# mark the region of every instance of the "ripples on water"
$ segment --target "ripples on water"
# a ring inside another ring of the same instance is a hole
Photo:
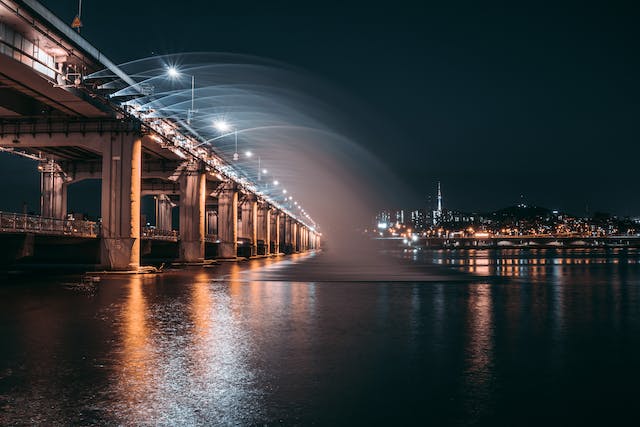
[[[327,255],[224,265],[208,269],[172,271],[157,276],[107,277],[93,285],[63,277],[4,276],[0,291],[0,424],[248,425],[263,424],[393,424],[420,421],[435,424],[578,424],[582,422],[619,422],[632,414],[639,376],[640,332],[639,314],[640,256],[635,250],[510,250],[494,251],[430,251],[405,253],[402,270],[377,260],[343,264]]]

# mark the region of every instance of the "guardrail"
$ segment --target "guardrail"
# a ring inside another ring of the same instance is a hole
[[[210,243],[219,243],[219,238],[217,234],[206,234],[205,237],[205,242]]]
[[[32,215],[21,214],[0,212],[0,232],[10,233],[17,232],[23,232],[41,234],[72,236],[95,238],[99,237],[100,227],[96,222],[81,220],[73,220],[48,218]]]
[[[76,236],[81,237],[96,238],[100,236],[100,224],[95,222],[82,220],[64,220],[24,214],[0,212],[0,233],[29,233],[51,235]],[[178,242],[179,238],[179,232],[175,230],[163,230],[152,227],[142,227],[139,235],[142,239]],[[209,234],[205,236],[205,241],[211,243],[218,243],[218,235]]]
[[[140,232],[140,236],[142,239],[170,241],[177,242],[179,236],[177,231],[173,230],[164,230],[158,229],[154,227],[143,227]]]

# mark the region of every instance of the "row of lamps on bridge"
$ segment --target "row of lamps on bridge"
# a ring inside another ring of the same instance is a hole
[[[234,128],[227,122],[223,120],[215,120],[212,125],[222,134],[198,144],[197,147],[234,134],[235,148],[233,156],[233,161],[239,161],[240,157],[238,151],[238,141],[237,136],[238,130]],[[191,79],[191,107],[187,112],[187,124],[190,124],[193,114],[197,112],[195,108],[195,75],[190,75]],[[282,195],[286,203],[293,207],[297,208],[307,219],[311,220],[311,218],[297,201],[293,200],[293,196],[287,194],[287,190],[283,188]],[[171,79],[179,78],[183,73],[173,66],[167,67],[167,74]],[[258,181],[262,181],[262,176],[267,174],[268,170],[262,167],[261,157],[257,155],[258,169]],[[247,158],[251,158],[253,154],[250,150],[244,153]],[[279,186],[279,181],[274,179],[272,183],[275,186]]]

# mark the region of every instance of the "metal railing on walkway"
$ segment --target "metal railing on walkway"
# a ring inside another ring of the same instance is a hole
[[[31,233],[53,235],[75,236],[82,237],[95,238],[99,236],[100,228],[96,222],[81,220],[75,220],[47,218],[39,216],[23,214],[0,212],[0,232],[9,233]]]
[[[143,227],[140,232],[140,236],[142,239],[155,240],[171,241],[176,242],[178,241],[178,232],[175,230],[164,230],[153,227]]]

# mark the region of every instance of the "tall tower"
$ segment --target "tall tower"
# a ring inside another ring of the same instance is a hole
[[[437,203],[437,209],[433,211],[433,224],[436,225],[441,221],[442,217],[442,198],[440,182],[438,181]]]

